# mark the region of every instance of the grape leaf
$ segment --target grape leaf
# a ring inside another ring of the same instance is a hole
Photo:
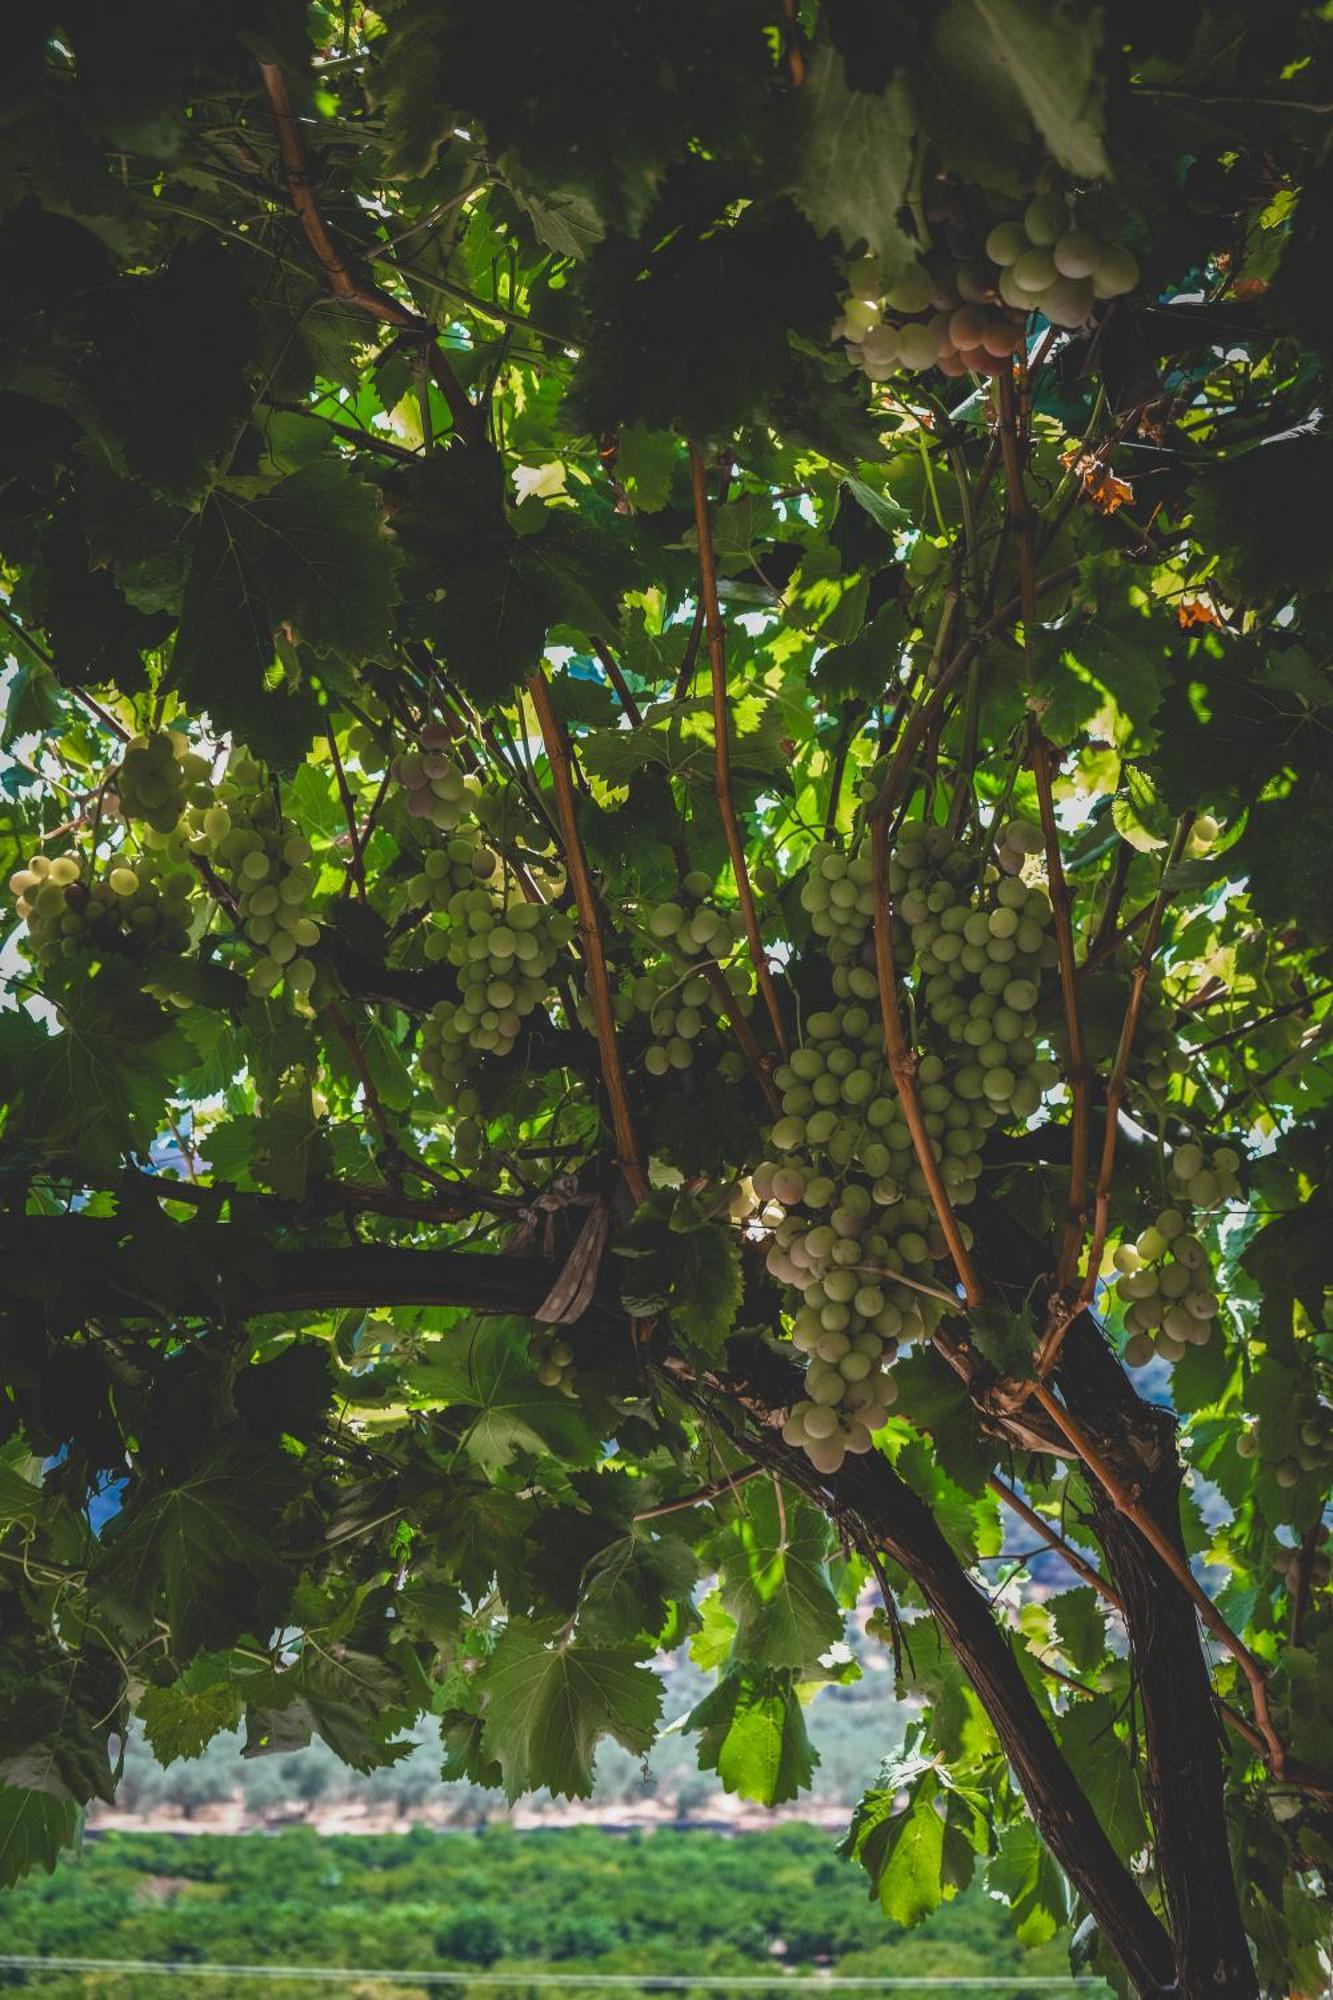
[[[51,1874],[63,1849],[73,1845],[79,1824],[79,1808],[72,1800],[59,1798],[47,1793],[0,1784],[0,1887],[9,1888],[23,1875],[38,1867]]]
[[[586,1797],[591,1793],[593,1758],[597,1741],[608,1733],[633,1754],[643,1754],[652,1741],[662,1697],[660,1681],[628,1649],[591,1647],[574,1641],[552,1645],[548,1629],[516,1619],[509,1624],[477,1679],[485,1698],[483,1752],[499,1764],[507,1796],[512,1801],[523,1792],[545,1787],[557,1796]]]
[[[219,1732],[236,1728],[242,1713],[242,1699],[239,1689],[229,1676],[210,1678],[217,1668],[210,1656],[200,1656],[176,1682],[164,1687],[150,1686],[140,1696],[136,1709],[155,1757],[164,1767],[179,1759],[196,1759]]]
[[[736,1654],[745,1663],[770,1667],[800,1668],[814,1665],[842,1635],[843,1619],[824,1567],[828,1546],[828,1524],[815,1509],[766,1485],[748,1487],[733,1519],[716,1542],[723,1604],[737,1621]]]
[[[905,78],[897,76],[882,93],[850,89],[842,56],[827,45],[816,50],[801,91],[793,98],[797,119],[793,192],[802,211],[820,234],[836,231],[850,250],[865,245],[879,257],[886,282],[913,257],[914,245],[899,223],[913,154],[913,119]]]
[[[528,1327],[522,1322],[496,1317],[462,1323],[432,1352],[432,1358],[413,1367],[406,1378],[417,1402],[463,1405],[465,1450],[478,1466],[492,1471],[507,1464],[517,1452],[553,1452],[575,1464],[591,1464],[596,1456],[596,1440],[576,1402],[537,1381],[528,1349]]]
[[[716,1770],[726,1792],[769,1806],[788,1802],[809,1786],[818,1757],[809,1738],[793,1672],[740,1666],[732,1668],[686,1717],[683,1728],[699,1735],[698,1758],[701,1768]]]
[[[937,30],[942,49],[965,48],[969,67],[978,63],[1013,86],[1055,158],[1076,174],[1096,180],[1110,172],[1102,138],[1102,108],[1095,66],[1103,31],[1100,10],[1082,7],[1069,0],[957,0],[950,0]]]
[[[143,1629],[159,1609],[169,1620],[175,1652],[185,1660],[204,1648],[228,1644],[241,1629],[265,1629],[275,1620],[261,1611],[287,1572],[274,1544],[275,1521],[303,1482],[298,1463],[278,1456],[249,1465],[231,1452],[220,1450],[186,1478],[127,1505],[110,1524],[90,1580],[95,1595],[131,1630]]]

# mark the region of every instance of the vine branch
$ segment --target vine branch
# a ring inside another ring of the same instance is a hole
[[[529,680],[526,687],[533,702],[551,771],[561,835],[580,927],[604,1085],[610,1106],[620,1170],[636,1205],[646,1200],[649,1188],[630,1108],[618,1043],[597,902],[578,827],[568,744],[553,705],[545,677],[540,669]]]
[[[788,1042],[761,935],[732,793],[729,722],[725,670],[725,638],[718,599],[715,557],[709,515],[704,462],[698,445],[691,439],[689,449],[701,585],[711,676],[715,747],[715,793],[724,828],[756,978],[768,1012],[777,1045],[785,1060],[788,1053]]]

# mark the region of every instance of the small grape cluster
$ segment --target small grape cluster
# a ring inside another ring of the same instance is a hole
[[[576,1392],[574,1378],[574,1350],[568,1341],[557,1332],[549,1335],[539,1335],[531,1341],[530,1352],[535,1363],[536,1380],[545,1387],[559,1388],[566,1395],[573,1396]]]
[[[1190,1347],[1208,1343],[1221,1303],[1211,1285],[1208,1252],[1200,1238],[1189,1231],[1185,1215],[1176,1207],[1167,1207],[1133,1243],[1122,1242],[1113,1253],[1116,1293],[1124,1308],[1124,1324],[1129,1337],[1123,1350],[1127,1366],[1140,1369],[1155,1358],[1175,1364]]]
[[[1200,1210],[1211,1211],[1238,1197],[1240,1191],[1239,1172],[1241,1157],[1232,1147],[1223,1146],[1207,1151],[1197,1143],[1186,1143],[1173,1152],[1170,1165],[1171,1192],[1185,1198]]]
[[[188,944],[192,879],[189,873],[146,854],[132,866],[120,849],[102,873],[86,867],[84,858],[72,850],[51,858],[38,853],[8,879],[18,916],[27,923],[29,955],[40,968],[87,951],[126,951],[140,959],[159,952],[178,953]]]
[[[801,907],[808,912],[815,934],[849,950],[859,947],[872,920],[874,907],[870,860],[866,854],[847,856],[831,842],[821,842],[812,849],[807,876],[800,892]]]
[[[995,859],[999,868],[1006,874],[1019,875],[1032,857],[1043,854],[1045,843],[1041,828],[1023,819],[1012,819],[997,830],[995,837]]]
[[[1301,1551],[1299,1547],[1278,1544],[1273,1552],[1272,1565],[1289,1590],[1295,1587],[1301,1561]],[[1333,1558],[1326,1547],[1315,1550],[1310,1568],[1310,1578],[1313,1588],[1326,1588],[1333,1577]]]
[[[464,828],[455,832],[442,847],[428,849],[421,858],[421,867],[408,881],[408,902],[458,918],[472,908],[489,910],[495,901],[491,890],[481,886],[491,881],[500,867],[499,858],[474,829]],[[426,933],[423,948],[427,957],[436,960],[448,955],[444,934],[434,927]]]
[[[128,821],[141,821],[161,837],[174,832],[189,801],[199,787],[208,783],[209,761],[191,749],[187,736],[173,729],[138,735],[128,742],[105,803],[107,811]]]
[[[833,336],[846,340],[849,359],[872,380],[886,380],[899,368],[916,374],[935,366],[947,376],[1004,374],[1023,342],[1029,313],[1040,312],[1054,326],[1070,329],[1085,325],[1098,302],[1121,296],[1135,287],[1140,273],[1132,253],[1116,240],[1106,197],[1094,192],[1074,199],[1056,192],[1038,194],[1019,212],[1001,213],[959,188],[940,189],[927,218],[943,225],[940,245],[883,287],[876,259],[864,258],[850,272],[848,296]]]
[[[429,724],[421,731],[418,748],[405,750],[395,757],[390,766],[390,774],[402,791],[407,812],[412,818],[426,821],[440,830],[451,831],[463,815],[467,801],[467,784],[463,773],[448,753],[451,740],[449,732],[443,724]]]
[[[1333,1407],[1314,1395],[1301,1395],[1293,1413],[1296,1426],[1297,1441],[1294,1453],[1277,1459],[1273,1469],[1278,1486],[1289,1489],[1295,1487],[1305,1475],[1316,1474],[1325,1479],[1333,1467]],[[1256,1421],[1239,1435],[1236,1446],[1239,1455],[1246,1458],[1266,1457],[1260,1425]]]
[[[449,928],[433,934],[443,939],[445,956],[459,971],[460,998],[436,1002],[424,1026],[422,1062],[439,1097],[447,1102],[467,1069],[470,1053],[508,1054],[515,1044],[524,1020],[551,993],[551,973],[572,938],[574,925],[568,914],[549,905],[512,898],[505,904],[483,888],[456,891],[448,904]]]
[[[315,879],[311,842],[285,822],[272,796],[261,788],[261,766],[242,748],[234,751],[211,804],[191,808],[185,819],[185,840],[190,850],[203,856],[232,887],[245,936],[258,953],[246,981],[253,996],[265,997],[282,984],[293,998],[308,995],[316,975],[315,963],[306,954],[320,941],[320,925],[307,909]]]
[[[660,956],[643,958],[640,969],[625,980],[613,997],[614,1014],[621,1025],[630,1026],[640,1016],[651,1038],[643,1052],[644,1068],[655,1078],[692,1067],[700,1037],[727,1006],[713,981],[701,967],[716,966],[737,1007],[748,1013],[753,1003],[751,972],[747,962],[723,963],[746,938],[741,911],[718,905],[711,899],[712,879],[699,870],[683,877],[680,900],[655,905],[647,914],[646,926],[651,942],[659,948]],[[579,1017],[585,1028],[592,1025],[591,1008],[585,996],[580,1003]]]

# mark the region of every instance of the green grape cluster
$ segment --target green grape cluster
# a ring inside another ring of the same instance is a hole
[[[1272,1565],[1289,1590],[1295,1588],[1302,1552],[1299,1547],[1278,1544],[1273,1552]],[[1313,1588],[1326,1588],[1333,1577],[1333,1558],[1326,1547],[1315,1551],[1310,1568],[1310,1578]]]
[[[825,920],[836,1005],[807,1016],[801,1044],[775,1074],[782,1108],[768,1135],[775,1154],[753,1177],[771,1234],[767,1268],[801,1295],[792,1337],[812,1358],[814,1417],[804,1406],[791,1418],[790,1441],[803,1443],[820,1469],[832,1469],[844,1451],[864,1449],[865,1418],[887,1407],[881,1388],[897,1342],[935,1325],[945,1305],[914,1286],[939,1283],[935,1267],[946,1249],[884,1054],[866,869],[825,843],[814,850],[803,899],[813,921]],[[890,858],[889,883],[894,916],[895,960],[915,1004],[917,1093],[936,1164],[956,1210],[975,1198],[986,1131],[1031,1116],[1059,1072],[1039,1045],[1035,1011],[1042,972],[1054,961],[1050,902],[1042,888],[983,865],[943,828],[908,826]]]
[[[556,1387],[569,1397],[576,1394],[573,1347],[557,1330],[549,1335],[537,1335],[530,1344],[530,1352],[535,1363],[535,1372],[538,1382],[547,1387]]]
[[[703,967],[716,967],[735,1004],[747,1014],[753,1005],[752,974],[746,958],[726,963],[746,937],[741,911],[719,905],[711,899],[712,879],[699,870],[684,876],[680,898],[650,908],[638,968],[624,980],[613,997],[613,1011],[619,1024],[628,1027],[641,1020],[649,1038],[643,1053],[644,1068],[655,1078],[690,1068],[704,1032],[726,1011],[726,1003]],[[579,1004],[579,1020],[586,1029],[593,1026],[591,1007],[585,994]]]
[[[573,937],[574,921],[560,909],[515,897],[504,903],[486,889],[457,890],[447,906],[451,924],[435,934],[444,940],[443,954],[459,973],[460,999],[437,1001],[425,1025],[422,1060],[438,1096],[449,1102],[453,1086],[465,1075],[470,1059],[480,1052],[503,1056],[514,1047],[525,1018],[552,993],[551,973]]]
[[[1292,1415],[1296,1426],[1295,1452],[1277,1457],[1273,1465],[1274,1477],[1279,1485],[1289,1489],[1295,1487],[1305,1475],[1317,1475],[1324,1482],[1333,1468],[1333,1407],[1311,1392],[1298,1396]],[[1255,1422],[1239,1435],[1235,1449],[1241,1457],[1267,1459],[1260,1423]]]
[[[121,848],[101,870],[72,850],[51,858],[38,853],[8,879],[18,915],[27,925],[29,952],[35,964],[43,968],[85,952],[118,951],[142,959],[156,953],[180,953],[188,942],[193,879],[188,871],[149,852],[131,863]]]
[[[1186,1067],[1188,1059],[1179,1047],[1174,1031],[1175,1011],[1165,992],[1162,970],[1155,962],[1150,969],[1131,1053],[1130,1079],[1141,1086],[1150,1102],[1160,1102],[1174,1077]]]
[[[1113,1254],[1116,1294],[1123,1307],[1127,1340],[1123,1355],[1128,1366],[1139,1368],[1158,1358],[1174,1365],[1190,1347],[1207,1344],[1220,1309],[1220,1299],[1212,1287],[1209,1254],[1202,1240],[1190,1231],[1180,1207],[1165,1207],[1133,1243],[1122,1241]]]
[[[874,907],[870,860],[867,854],[846,855],[830,842],[820,842],[812,851],[807,876],[800,893],[801,906],[809,915],[814,933],[847,950],[859,947],[872,920]]]
[[[426,821],[440,830],[449,831],[456,827],[466,808],[468,789],[464,774],[448,753],[451,737],[443,724],[431,724],[421,731],[420,747],[406,750],[394,757],[389,773],[402,790],[407,812],[412,818]]]
[[[174,832],[188,803],[201,786],[206,786],[209,774],[209,761],[191,749],[187,737],[178,730],[140,734],[129,741],[114,777],[114,791],[107,793],[107,810],[129,821],[141,821],[160,836]]]
[[[1105,197],[1094,192],[1073,199],[1061,193],[1039,193],[1020,210],[999,212],[983,198],[959,188],[942,188],[927,209],[927,218],[940,226],[938,240],[930,250],[883,285],[877,259],[863,258],[849,274],[849,292],[833,335],[846,341],[848,358],[872,380],[885,380],[899,370],[917,374],[935,366],[946,376],[1003,374],[1023,343],[1029,314],[1039,311],[1050,324],[1069,329],[1085,325],[1099,302],[1121,296],[1136,286],[1140,272],[1132,253],[1117,240]]]
[[[1239,1197],[1240,1187],[1238,1175],[1241,1162],[1240,1154],[1226,1145],[1208,1151],[1197,1143],[1188,1143],[1175,1149],[1170,1162],[1170,1183],[1172,1193],[1187,1200],[1200,1210],[1211,1211]]]
[[[1044,853],[1045,841],[1041,828],[1024,819],[1012,819],[1002,826],[995,835],[995,861],[1003,873],[1015,875],[1021,874],[1028,860]]]
[[[428,849],[422,857],[420,869],[408,881],[408,902],[460,920],[468,907],[491,908],[494,902],[493,892],[485,887],[500,869],[499,857],[481,837],[476,828],[464,827],[456,829],[444,846]],[[426,935],[423,948],[428,958],[437,960],[449,955],[444,934],[433,927]]]
[[[262,769],[244,749],[235,750],[210,804],[193,807],[186,815],[184,831],[188,849],[203,856],[234,892],[245,937],[258,953],[246,981],[255,997],[265,997],[282,984],[293,998],[308,994],[316,976],[315,963],[306,955],[320,941],[320,925],[308,910],[315,879],[311,843],[284,820],[271,794],[262,787]]]

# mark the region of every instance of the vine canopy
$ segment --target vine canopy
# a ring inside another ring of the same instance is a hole
[[[728,1793],[780,1805],[810,1783],[809,1701],[856,1676],[867,1617],[915,1711],[901,1748],[866,1744],[866,1788],[844,1845],[892,1922],[914,1923],[980,1876],[1030,1942],[1071,1926],[1076,1963],[1143,1993],[1308,1992],[1327,1978],[1332,1696],[1329,993],[1333,992],[1333,592],[1327,551],[1331,36],[1323,7],[969,0],[530,5],[68,2],[10,24],[0,126],[0,856],[4,863],[0,1125],[0,1877],[54,1862],[93,1800],[111,1801],[132,1717],[166,1762],[240,1726],[252,1756],[321,1738],[358,1771],[389,1763],[436,1717],[444,1778],[585,1797],[604,1737],[642,1754],[673,1724]],[[714,1684],[685,1717],[666,1713],[660,1656],[684,1649]]]

